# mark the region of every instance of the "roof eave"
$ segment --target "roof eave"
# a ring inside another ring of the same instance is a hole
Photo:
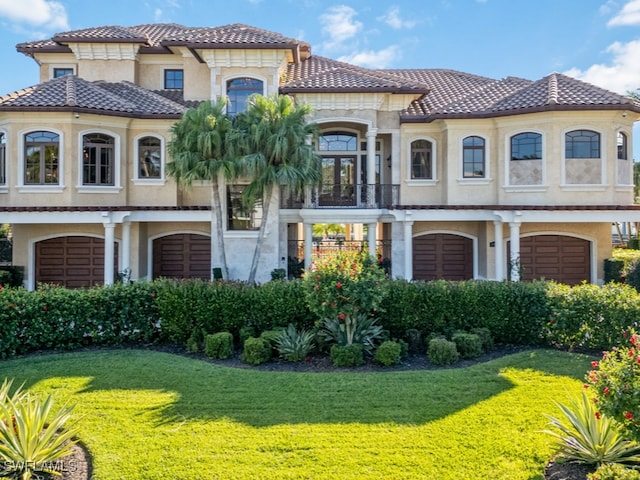
[[[113,110],[106,110],[77,107],[46,107],[42,106],[36,107],[28,106],[0,106],[0,113],[5,112],[30,112],[34,113],[46,112],[86,114],[121,117],[126,118],[168,120],[178,120],[183,117],[183,113],[169,113],[155,114],[136,112],[125,112]]]

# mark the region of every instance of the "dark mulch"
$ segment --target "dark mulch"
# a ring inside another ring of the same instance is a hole
[[[586,480],[588,474],[595,471],[595,466],[591,465],[586,465],[573,462],[569,462],[555,461],[552,459],[545,468],[545,480]]]

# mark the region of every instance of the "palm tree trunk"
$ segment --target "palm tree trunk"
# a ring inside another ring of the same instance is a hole
[[[213,212],[215,216],[216,231],[215,232],[217,246],[220,252],[222,276],[224,280],[228,280],[228,270],[225,249],[223,227],[222,222],[223,220],[218,180],[214,178],[212,182],[211,201]],[[211,254],[213,258],[213,250]]]
[[[273,190],[272,188],[267,188],[264,193],[263,204],[263,216],[255,248],[250,272],[248,282],[251,286],[254,284],[263,243],[265,236],[267,221],[269,216],[270,204],[272,200]]]

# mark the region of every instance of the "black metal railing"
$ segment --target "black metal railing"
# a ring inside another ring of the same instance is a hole
[[[368,242],[365,240],[361,241],[357,240],[345,240],[338,237],[334,239],[321,238],[314,238],[312,244],[312,257],[319,257],[337,252],[346,251],[363,251],[368,249]],[[288,243],[288,250],[289,258],[301,261],[304,259],[304,240],[290,240]],[[384,260],[390,260],[391,254],[392,240],[376,240],[376,258]]]
[[[317,208],[367,208],[378,209],[382,208],[391,209],[399,203],[399,185],[379,184],[323,184],[318,187],[312,188],[304,193],[297,195],[282,193],[280,207],[284,209]]]

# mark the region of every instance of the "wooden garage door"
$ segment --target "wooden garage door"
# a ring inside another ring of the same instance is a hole
[[[211,241],[209,236],[193,234],[177,234],[159,238],[153,241],[153,277],[186,278],[199,278],[207,280],[211,279]]]
[[[413,238],[413,279],[418,280],[446,279],[451,280],[467,280],[473,278],[473,244],[471,239],[457,235],[449,234],[429,234]]]
[[[544,279],[553,280],[570,285],[580,284],[583,280],[589,282],[591,278],[590,261],[590,241],[577,238],[559,235],[538,235],[522,238],[520,242],[522,275],[523,280]]]
[[[104,283],[104,240],[100,238],[81,236],[57,237],[36,243],[36,269],[35,278],[37,283],[54,283],[70,288],[81,288],[90,287]],[[117,244],[115,244],[115,253],[114,272],[117,272],[118,258]]]

